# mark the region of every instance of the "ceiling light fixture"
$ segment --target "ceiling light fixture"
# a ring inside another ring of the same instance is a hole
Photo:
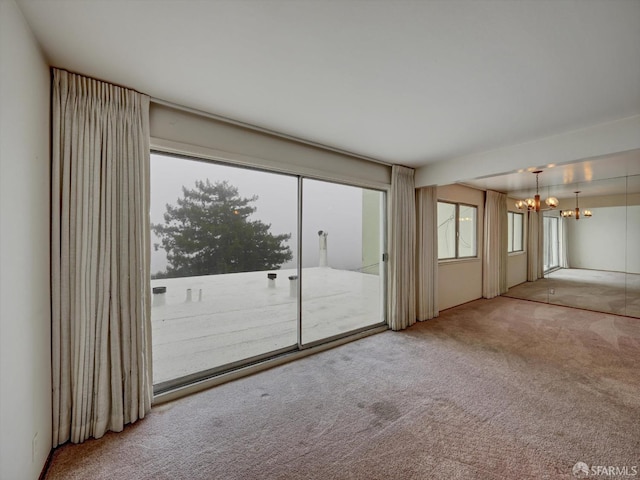
[[[542,170],[537,170],[532,172],[536,175],[536,193],[534,198],[528,198],[524,200],[518,200],[515,204],[517,208],[521,210],[534,211],[538,212],[541,210],[540,206],[541,204],[539,192],[539,182],[538,177]],[[553,197],[550,197],[545,200],[545,203],[548,207],[548,209],[554,209],[558,207],[559,203],[557,198]]]
[[[561,210],[560,215],[565,218],[575,217],[576,221],[580,219],[581,215],[588,218],[592,216],[592,212],[590,210],[586,209],[581,212],[579,208],[578,201],[578,194],[582,192],[578,191],[575,191],[576,197],[576,206],[574,210]]]

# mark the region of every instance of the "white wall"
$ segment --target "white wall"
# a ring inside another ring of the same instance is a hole
[[[625,256],[627,242],[626,231],[626,206],[617,206],[615,207],[606,207],[590,208],[594,214],[591,218],[571,219],[566,223],[568,230],[568,260],[570,268],[577,268],[626,272],[626,260]]]
[[[478,206],[478,242],[477,249],[479,258],[439,262],[438,273],[439,277],[438,284],[438,306],[441,311],[482,297],[482,263],[483,241],[484,207],[484,195],[483,191],[460,185],[449,185],[438,188],[438,200],[474,205]]]
[[[638,193],[627,194],[627,244],[626,248],[627,256],[627,273],[640,274],[640,248],[637,247],[640,245],[640,194]],[[627,177],[627,186],[628,192],[636,192],[640,191],[640,175]]]
[[[509,288],[518,285],[527,281],[526,275],[527,269],[527,251],[509,254],[507,264],[507,287]]]
[[[49,69],[32,34],[14,0],[1,0],[0,5],[0,175],[0,478],[9,480],[38,479],[51,448],[50,315],[49,251],[50,239],[49,206],[49,101],[50,78]]]
[[[633,273],[640,273],[640,258],[637,247],[640,237],[640,194],[635,193],[600,196],[588,196],[580,197],[580,207],[591,209],[594,215],[590,218],[582,218],[577,221],[570,219],[566,222],[568,229],[569,257],[569,264],[571,268],[579,268],[614,271]],[[640,181],[640,177],[632,176],[627,179],[621,179],[620,186],[622,190],[627,182],[629,190],[637,192]]]
[[[640,205],[627,206],[627,231],[626,254],[626,273],[640,274],[640,248],[637,247],[640,245]]]

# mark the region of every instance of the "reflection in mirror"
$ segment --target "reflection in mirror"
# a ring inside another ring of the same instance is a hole
[[[629,316],[640,317],[640,252],[638,248],[640,244],[640,175],[627,177],[627,215],[626,222],[627,226],[626,259],[626,314]]]
[[[550,212],[548,215],[546,211],[543,217],[543,270],[546,275],[561,267],[560,260],[560,237],[561,219],[556,212]]]
[[[543,217],[543,261],[544,277],[534,282],[526,282],[509,289],[508,296],[610,313],[640,317],[640,255],[637,250],[640,239],[640,177],[633,176],[547,187],[547,194],[558,197],[560,204],[558,209],[545,211]],[[588,209],[592,215],[584,215]]]
[[[626,245],[626,178],[618,178],[572,185],[574,197],[564,197],[561,201],[561,211],[573,213],[564,217],[560,213],[559,220],[567,233],[563,237],[567,263],[561,269],[549,272],[547,278],[552,279],[554,292],[549,291],[549,303],[570,306],[617,314],[625,315],[626,293],[625,285],[626,279],[625,257]],[[587,216],[588,210],[593,215]]]

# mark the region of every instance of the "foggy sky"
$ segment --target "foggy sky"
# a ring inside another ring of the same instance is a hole
[[[176,205],[176,200],[182,197],[182,185],[193,189],[196,180],[209,179],[212,183],[225,180],[237,188],[241,197],[259,196],[258,200],[252,204],[257,211],[250,217],[271,225],[271,234],[291,234],[289,245],[295,257],[281,268],[295,268],[297,256],[297,177],[263,172],[212,163],[173,157],[151,153],[151,207],[150,214],[152,223],[164,223],[163,215],[166,210],[166,204]],[[362,188],[305,179],[303,185],[303,267],[318,266],[318,230],[328,231],[328,255],[330,267],[355,270],[362,267]],[[156,251],[153,244],[160,244],[160,240],[151,232],[151,273],[166,269],[166,256],[161,247]]]

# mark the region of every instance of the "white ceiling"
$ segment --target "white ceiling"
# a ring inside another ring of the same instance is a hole
[[[418,166],[640,114],[640,0],[490,1],[486,0],[430,1],[182,0],[149,1],[141,0],[16,0],[52,65],[130,87],[161,99],[385,161]]]

